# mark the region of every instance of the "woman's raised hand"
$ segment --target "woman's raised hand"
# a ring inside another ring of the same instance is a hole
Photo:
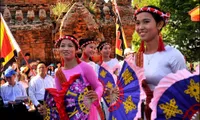
[[[95,91],[91,90],[90,89],[86,95],[91,101],[92,102],[96,101],[97,99],[98,101],[98,96]]]

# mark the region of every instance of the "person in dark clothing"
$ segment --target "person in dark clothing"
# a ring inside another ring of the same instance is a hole
[[[25,58],[26,59],[28,63],[31,63],[32,61],[30,58],[30,53],[26,53],[25,56],[26,57],[23,59],[21,61],[21,65],[20,63],[21,66],[26,65],[26,61],[24,60]]]

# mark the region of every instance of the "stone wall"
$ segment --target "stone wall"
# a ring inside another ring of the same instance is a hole
[[[56,0],[1,0],[1,4],[12,5],[21,5],[36,4],[54,4],[58,1]],[[61,1],[63,0],[59,0]]]
[[[55,60],[53,53],[53,44],[58,37],[60,36],[59,32],[59,28],[61,24],[61,19],[59,22],[55,22],[52,16],[52,13],[49,6],[56,4],[57,0],[2,0],[0,6],[0,12],[2,12],[6,21],[12,32],[16,40],[24,53],[29,51],[31,54],[31,59],[35,59],[39,58],[44,61],[48,63],[54,62]],[[72,34],[79,39],[89,37],[96,37],[100,41],[105,40],[109,41],[112,45],[112,55],[114,58],[115,42],[115,33],[116,29],[115,22],[115,12],[113,4],[111,2],[105,3],[104,0],[87,0],[88,2],[83,2],[83,0],[76,0],[80,2],[74,6],[74,7],[65,17],[64,23],[62,27],[63,34]],[[123,27],[128,45],[130,47],[133,31],[134,33],[133,10],[131,6],[131,0],[117,0],[118,7]],[[92,10],[89,9],[89,2],[91,2],[96,3],[94,9]],[[22,59],[20,55],[18,60]],[[67,1],[65,0],[59,0],[62,1]]]
[[[38,59],[39,57],[42,61],[46,61],[49,65],[53,58],[53,54],[52,50],[53,46],[52,35],[51,27],[42,25],[41,26],[37,26],[37,28],[35,29],[29,30],[23,29],[14,31],[14,30],[12,32],[15,38],[20,46],[21,49],[24,54],[27,52],[31,53],[31,59],[34,60]],[[19,57],[19,60],[23,59],[22,58],[21,54]],[[15,29],[12,26],[11,26],[12,29]]]
[[[1,11],[3,14],[5,20],[10,28],[13,35],[20,47],[23,53],[29,52],[31,55],[31,59],[34,60],[39,58],[43,61],[44,61],[48,64],[54,61],[52,49],[53,47],[52,32],[54,28],[52,21],[48,2],[49,2],[53,4],[57,1],[55,0],[4,0],[1,4]],[[18,61],[20,64],[20,60],[23,59],[20,53],[19,56]]]
[[[75,3],[68,12],[63,18],[61,22],[62,23],[61,26],[62,32],[61,32],[63,35],[66,34],[72,35],[76,37],[78,40],[82,38],[92,37],[90,38],[92,38],[99,34],[99,26],[96,22],[94,18],[94,17],[85,6],[81,3]],[[60,33],[59,31],[58,34]]]

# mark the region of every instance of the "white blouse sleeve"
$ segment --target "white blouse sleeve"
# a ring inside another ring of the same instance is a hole
[[[177,71],[182,69],[186,69],[186,65],[184,57],[180,51],[176,49],[174,49],[172,53],[171,51],[171,55],[172,55],[169,61],[170,65],[171,68],[173,73],[177,72]]]

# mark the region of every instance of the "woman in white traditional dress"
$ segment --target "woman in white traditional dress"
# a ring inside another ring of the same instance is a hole
[[[170,73],[174,73],[178,71],[179,70],[186,68],[184,57],[180,51],[168,45],[165,45],[160,34],[162,29],[167,23],[168,20],[170,16],[170,14],[162,11],[158,8],[154,6],[145,6],[135,11],[135,25],[136,23],[135,29],[139,36],[141,40],[141,45],[139,51],[144,59],[144,61],[141,59],[139,60],[136,55],[136,65],[139,61],[143,67],[145,71],[144,72],[146,79],[147,80],[143,80],[142,85],[147,97],[146,98],[145,114],[147,120],[150,120],[151,113],[151,109],[149,107],[149,103],[150,103],[153,96],[153,93],[154,89],[158,84],[163,77]]]

